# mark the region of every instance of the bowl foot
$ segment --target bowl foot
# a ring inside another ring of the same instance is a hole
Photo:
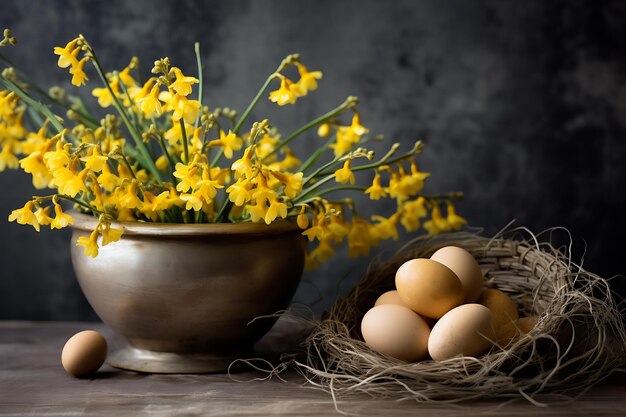
[[[179,374],[218,373],[229,371],[236,371],[241,364],[237,363],[232,364],[235,359],[253,357],[252,353],[239,352],[238,354],[222,355],[215,353],[182,353],[160,352],[141,349],[130,346],[127,346],[119,350],[110,353],[107,358],[107,363],[112,366],[117,368],[139,372],[148,373]]]

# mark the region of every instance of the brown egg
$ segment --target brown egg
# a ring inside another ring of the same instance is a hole
[[[398,293],[403,302],[409,306],[412,310],[423,316],[433,318],[439,318],[455,307],[463,303],[464,297],[463,288],[460,281],[453,271],[441,263],[428,259],[412,259],[401,265],[396,274],[395,282]]]
[[[370,309],[363,318],[361,324],[361,331],[364,340],[373,350],[406,361],[417,361],[423,359],[427,353],[430,329],[423,319],[409,308],[394,304],[381,304]]]
[[[517,323],[517,327],[521,333],[526,334],[530,332],[536,325],[538,321],[538,317],[536,316],[530,316],[526,317],[518,318]]]
[[[396,290],[392,290],[384,293],[376,299],[375,306],[383,304],[394,304],[403,306],[409,308],[402,300]]]
[[[451,269],[458,277],[463,287],[465,297],[463,303],[474,303],[479,297],[483,287],[483,276],[479,265],[475,258],[466,250],[462,248],[454,246],[447,246],[438,250],[432,255],[430,259],[441,263]]]
[[[487,351],[491,346],[494,339],[493,318],[491,311],[483,305],[477,304],[464,304],[449,311],[436,323],[431,332],[428,344],[428,351],[431,357],[437,361],[445,360],[459,355],[468,356],[477,356]]]
[[[107,344],[105,338],[98,332],[91,330],[86,330],[76,334],[69,339],[64,346],[61,357],[61,361],[64,369],[71,375],[77,377],[83,377],[95,373],[102,365],[106,359],[107,351]]]
[[[493,315],[494,322],[494,326],[496,333],[496,340],[501,347],[506,347],[517,334],[516,320],[519,318],[516,305],[508,295],[501,291],[496,289],[484,289],[476,302],[490,309]]]

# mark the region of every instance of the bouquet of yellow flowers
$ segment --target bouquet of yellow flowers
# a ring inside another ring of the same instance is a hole
[[[246,133],[242,132],[251,111],[276,80],[280,83],[277,90],[269,92],[269,100],[280,106],[293,104],[316,88],[323,73],[308,70],[297,53],[287,56],[267,79],[241,116],[229,108],[203,106],[203,70],[199,45],[195,43],[198,77],[188,76],[166,58],[155,61],[151,77],[142,83],[136,57],[121,71],[105,72],[89,42],[82,35],[55,50],[60,68],[69,68],[72,84],[79,87],[87,83],[86,65],[91,63],[104,86],[91,91],[102,109],[115,108],[117,114],[107,114],[99,121],[83,100],[56,86],[45,92],[0,54],[4,66],[0,80],[4,90],[0,91],[0,170],[19,167],[32,176],[34,188],[55,190],[52,195],[36,196],[9,215],[9,221],[40,227],[62,228],[74,223],[71,215],[64,212],[60,203],[65,200],[80,211],[98,217],[98,226],[90,236],[78,240],[88,256],[97,257],[99,247],[119,240],[123,232],[114,222],[164,222],[177,223],[272,222],[278,219],[294,218],[306,237],[318,245],[308,253],[307,264],[311,268],[329,259],[337,246],[347,241],[350,256],[365,255],[382,240],[398,237],[399,223],[409,232],[421,227],[433,234],[461,227],[466,221],[456,214],[452,202],[460,193],[429,197],[421,193],[428,174],[419,170],[415,158],[424,148],[420,140],[403,153],[396,142],[381,159],[365,147],[367,141],[380,139],[362,125],[356,97],[348,97],[345,102],[284,137],[266,120],[253,122]],[[370,200],[395,199],[397,209],[389,218],[373,214],[371,221],[359,215],[355,200],[346,197],[345,193],[365,193]],[[303,161],[289,145],[295,139],[314,128],[325,142]],[[355,174],[370,172],[370,186],[356,185]],[[16,39],[5,29],[1,46],[15,45]],[[295,82],[285,74],[291,71],[299,77]],[[446,206],[447,216],[442,215],[442,206]]]

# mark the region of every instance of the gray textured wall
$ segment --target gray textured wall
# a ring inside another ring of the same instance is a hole
[[[20,46],[10,51],[10,56],[44,85],[69,83],[67,72],[56,67],[52,49],[82,32],[96,49],[108,69],[124,67],[131,55],[139,55],[147,72],[153,59],[167,55],[179,66],[194,71],[193,41],[201,41],[207,66],[206,92],[209,102],[242,109],[277,62],[287,53],[299,51],[309,67],[325,71],[319,90],[294,107],[278,109],[265,103],[254,113],[259,118],[268,116],[285,132],[342,101],[349,94],[359,95],[364,122],[374,131],[409,142],[421,137],[427,144],[421,167],[434,173],[427,190],[461,190],[467,195],[459,210],[474,224],[493,234],[512,219],[537,231],[558,225],[570,228],[579,255],[587,242],[586,268],[607,276],[625,272],[622,239],[626,230],[624,181],[626,177],[626,3],[617,1],[344,1],[118,1],[2,1],[0,27],[10,27],[19,38]],[[26,176],[17,172],[0,174],[0,319],[95,319],[76,285],[68,258],[68,231],[36,234],[32,229],[6,222],[6,216],[34,193]],[[310,304],[321,294],[324,299],[317,307],[330,304],[338,283],[350,270],[364,266],[339,259],[314,274],[308,274],[297,298]]]

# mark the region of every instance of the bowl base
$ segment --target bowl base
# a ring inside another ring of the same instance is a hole
[[[214,353],[182,353],[160,352],[141,349],[131,346],[127,346],[119,350],[115,351],[108,355],[107,359],[107,363],[113,367],[128,370],[145,373],[180,374],[219,373],[229,371],[236,371],[243,364],[233,363],[233,361],[239,358],[248,358],[253,357],[252,353],[240,352],[236,354],[222,355]]]

